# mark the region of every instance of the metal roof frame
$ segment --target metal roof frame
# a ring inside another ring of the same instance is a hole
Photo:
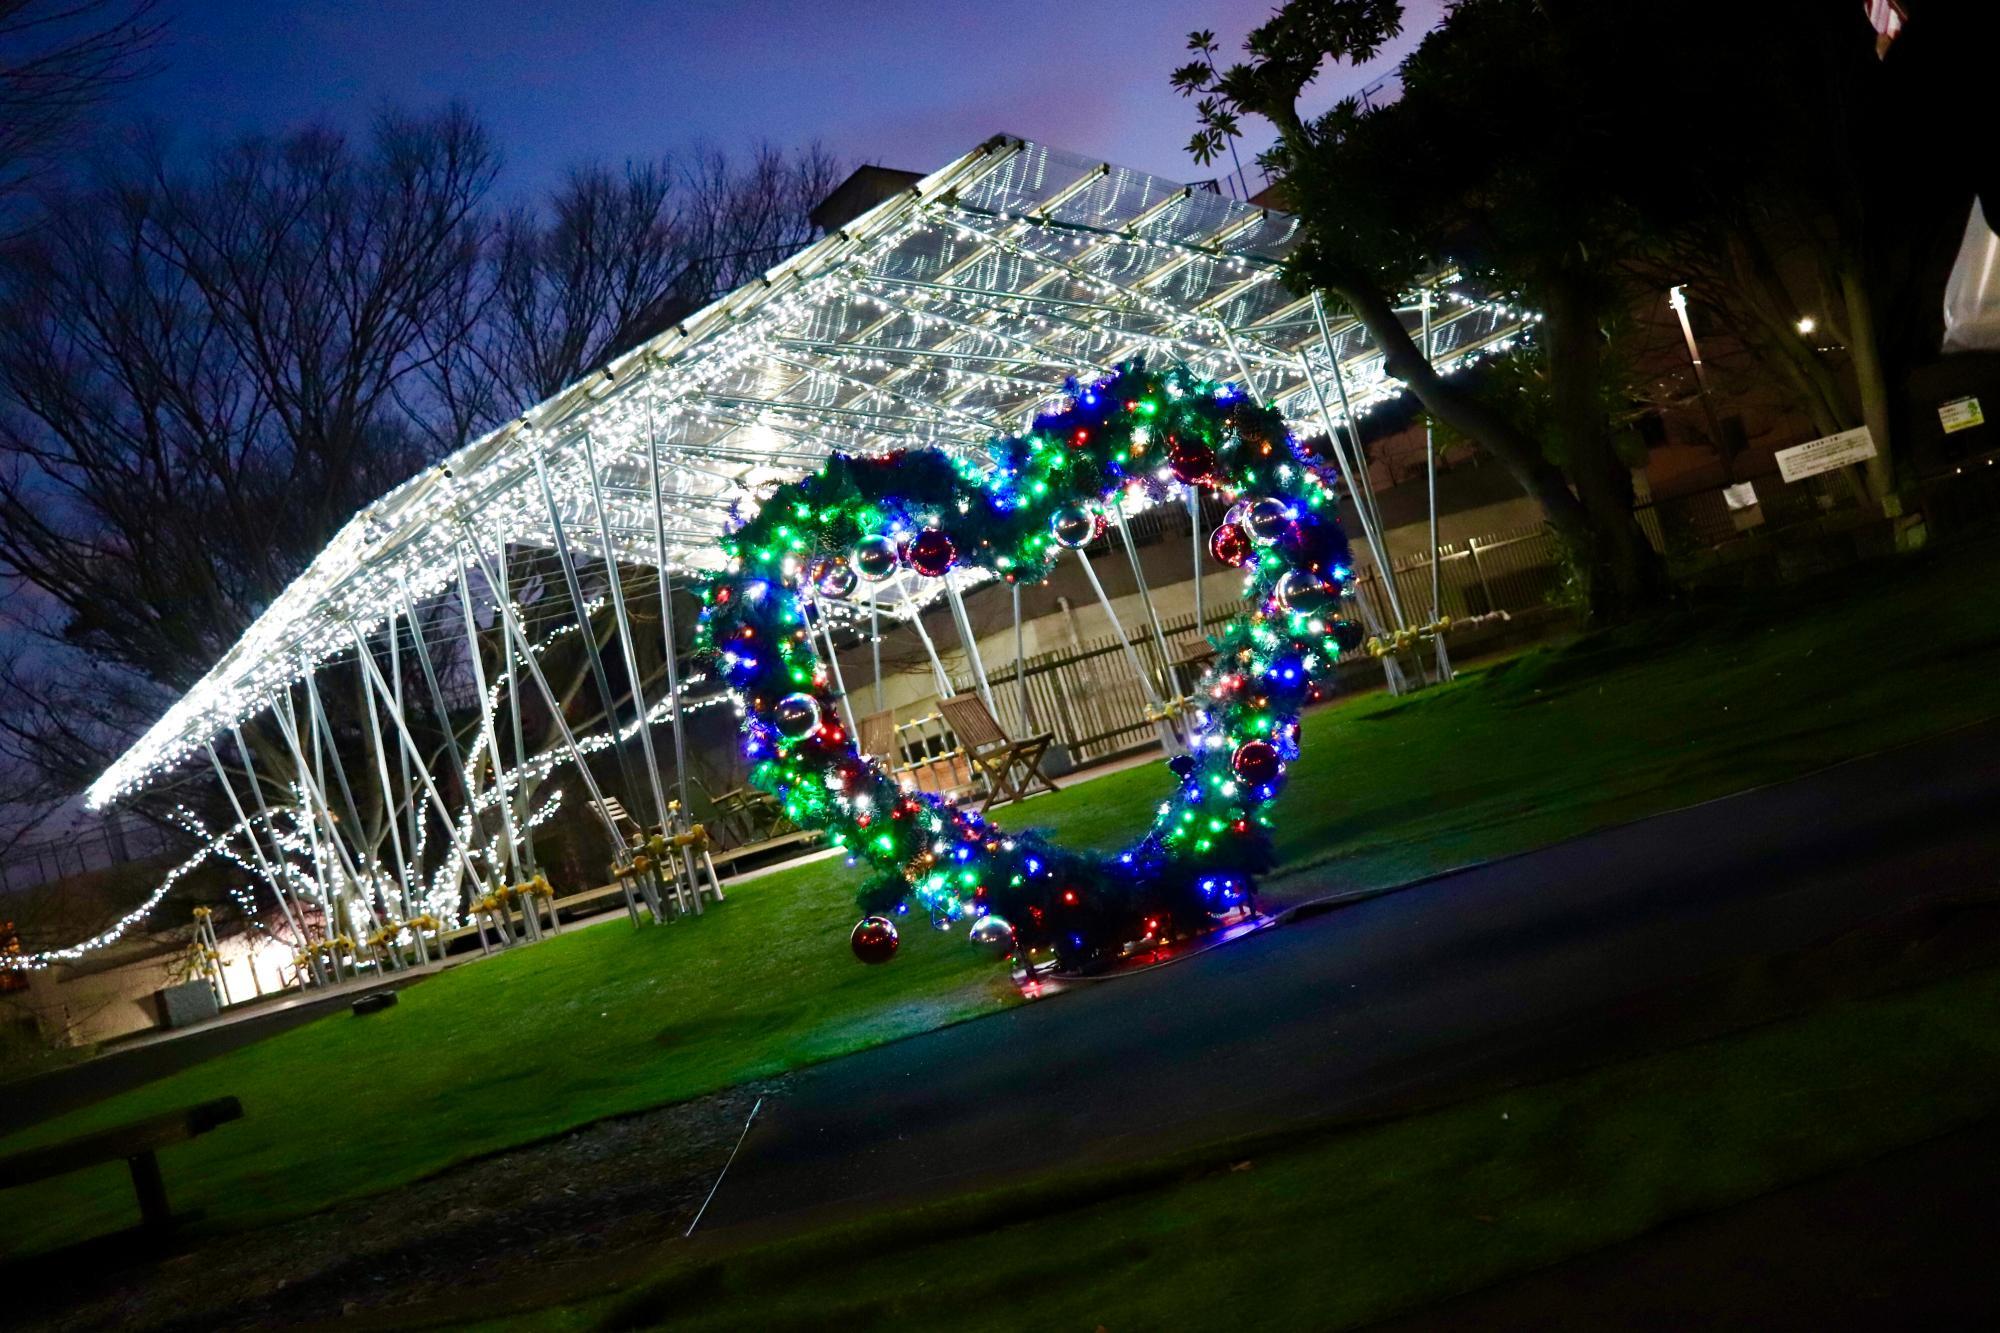
[[[964,455],[1058,401],[1067,378],[1106,370],[1134,353],[1164,351],[1217,378],[1247,379],[1256,394],[1301,421],[1312,403],[1305,361],[1324,372],[1337,355],[1357,409],[1395,393],[1358,326],[1340,325],[1328,347],[1312,321],[1294,318],[1307,302],[1278,280],[1299,231],[1296,219],[1203,190],[1000,135],[363,508],[209,671],[91,785],[85,800],[96,809],[202,753],[206,740],[265,707],[311,665],[349,654],[401,604],[404,584],[421,597],[456,579],[460,537],[473,522],[518,544],[546,544],[550,520],[534,481],[538,460],[557,491],[564,526],[624,562],[681,571],[711,567],[732,500],[753,501],[760,487],[810,469],[832,451],[867,454],[931,443]],[[1457,359],[1513,337],[1525,319],[1472,295],[1435,323],[1441,359]],[[604,488],[610,533],[599,533],[583,461],[594,450],[600,472],[629,478]],[[668,549],[652,540],[649,450],[660,448]]]

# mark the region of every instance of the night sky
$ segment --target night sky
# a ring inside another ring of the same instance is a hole
[[[160,71],[128,97],[118,113],[158,120],[189,148],[245,131],[273,131],[315,119],[355,128],[384,103],[419,109],[459,97],[480,113],[506,152],[508,192],[546,187],[572,162],[651,157],[702,142],[734,150],[761,138],[788,146],[816,138],[841,157],[928,172],[1002,130],[1182,180],[1214,175],[1185,156],[1193,110],[1166,83],[1190,29],[1212,27],[1229,54],[1274,0],[992,0],[980,4],[908,0],[575,0],[557,4],[510,0],[165,0],[172,27]],[[1409,0],[1407,33],[1394,49],[1362,72],[1336,71],[1322,79],[1318,101],[1359,90],[1384,77],[1441,10],[1444,0]]]

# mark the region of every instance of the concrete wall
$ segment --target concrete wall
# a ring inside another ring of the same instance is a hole
[[[177,961],[187,948],[183,938],[141,939],[115,945],[83,963],[57,966],[28,973],[29,989],[0,997],[0,1014],[11,1023],[33,1023],[46,1043],[59,1046],[97,1044],[158,1026],[153,994],[174,982]],[[280,970],[289,967],[291,952],[269,938],[238,935],[219,940],[223,975],[232,1003],[284,989]]]

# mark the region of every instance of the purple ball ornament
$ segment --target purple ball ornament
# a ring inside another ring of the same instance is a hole
[[[1051,519],[1051,533],[1058,544],[1069,549],[1078,549],[1086,545],[1102,531],[1102,517],[1082,507],[1067,507],[1056,512]]]
[[[969,942],[976,948],[996,958],[1004,957],[1015,950],[1014,930],[1010,923],[998,916],[989,913],[978,918],[971,927],[968,936]]]
[[[1236,749],[1231,760],[1232,769],[1238,780],[1252,787],[1264,786],[1277,778],[1283,772],[1283,763],[1275,746],[1260,738],[1245,742]]]
[[[907,553],[909,564],[919,573],[932,578],[941,578],[952,568],[957,558],[957,549],[949,535],[940,529],[927,528],[917,534],[909,543]]]
[[[1169,468],[1176,479],[1185,484],[1193,484],[1210,478],[1216,461],[1214,451],[1202,440],[1176,437],[1169,441],[1167,456]]]
[[[854,928],[850,936],[850,948],[858,960],[867,965],[879,965],[892,961],[900,945],[897,929],[888,918],[881,916],[869,916],[862,919]]]
[[[1274,593],[1280,606],[1292,613],[1311,617],[1323,615],[1339,601],[1340,589],[1336,584],[1308,570],[1292,570],[1281,576]]]
[[[849,564],[840,560],[827,560],[821,564],[815,584],[821,594],[829,598],[844,600],[854,592],[859,582],[858,576]]]
[[[1291,520],[1285,504],[1275,499],[1263,498],[1252,502],[1245,516],[1244,525],[1252,539],[1259,544],[1268,545],[1278,540],[1289,528]]]
[[[1221,564],[1233,567],[1241,567],[1250,561],[1254,554],[1254,548],[1248,535],[1241,526],[1232,522],[1225,522],[1212,531],[1208,545],[1210,555]]]
[[[800,740],[819,729],[822,715],[819,703],[812,695],[801,692],[787,695],[778,700],[773,710],[773,722],[780,734],[791,740]]]

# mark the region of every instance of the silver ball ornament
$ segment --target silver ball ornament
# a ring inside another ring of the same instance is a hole
[[[861,578],[871,583],[879,583],[891,577],[896,571],[899,561],[896,544],[888,537],[880,533],[860,538],[850,553],[849,562]]]
[[[1291,521],[1285,505],[1278,500],[1265,498],[1254,501],[1249,507],[1244,518],[1244,525],[1254,540],[1260,544],[1270,544],[1283,535]]]
[[[1014,950],[1015,945],[1013,928],[1007,921],[996,915],[988,914],[980,917],[969,930],[968,939],[975,948],[994,957],[1005,957]]]
[[[778,700],[773,712],[774,724],[781,735],[794,740],[801,739],[818,729],[821,719],[821,707],[812,695],[801,692],[788,695]]]
[[[1051,530],[1055,540],[1065,548],[1077,549],[1086,545],[1096,536],[1098,520],[1095,515],[1080,507],[1068,507],[1055,512],[1051,521]]]

